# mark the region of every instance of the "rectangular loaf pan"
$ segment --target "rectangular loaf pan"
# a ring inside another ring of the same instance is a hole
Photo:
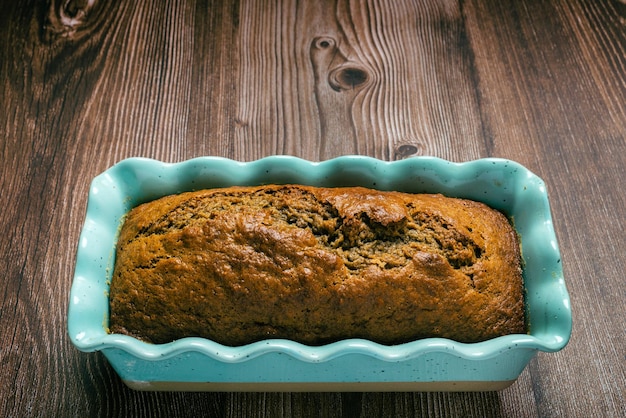
[[[139,390],[221,391],[476,391],[499,390],[512,384],[537,352],[557,352],[566,345],[571,335],[571,311],[544,181],[518,163],[501,159],[482,159],[459,164],[432,157],[416,157],[394,162],[386,162],[368,157],[346,156],[322,162],[312,162],[292,157],[274,156],[250,162],[242,162],[216,157],[201,157],[178,163],[168,163],[140,158],[123,160],[94,179],[91,185],[85,222],[80,237],[68,314],[68,330],[72,342],[79,350],[87,352],[101,351],[128,387]],[[307,346],[287,340],[267,340],[239,347],[227,347],[203,338],[186,338],[166,344],[148,344],[131,337],[107,333],[109,285],[113,270],[117,236],[125,215],[133,206],[170,194],[207,188],[288,183],[330,187],[356,186],[416,193],[436,193],[480,201],[503,212],[512,219],[521,238],[529,334],[509,335],[478,343],[466,344],[439,338],[429,338],[393,346],[386,346],[359,339],[349,339],[322,346]]]

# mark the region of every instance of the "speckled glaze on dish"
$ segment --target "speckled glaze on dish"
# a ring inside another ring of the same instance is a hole
[[[201,157],[174,164],[139,158],[126,159],[92,180],[85,223],[81,233],[68,313],[68,330],[72,342],[81,352],[101,351],[126,384],[137,390],[236,391],[377,391],[431,390],[442,391],[499,390],[513,383],[537,351],[554,352],[564,348],[571,335],[571,310],[544,182],[518,163],[500,159],[484,159],[461,163],[455,163],[432,157],[416,157],[394,162],[386,162],[367,157],[347,156],[321,162],[312,162],[292,157],[276,156],[245,163],[216,157]],[[117,236],[125,215],[133,206],[167,195],[191,190],[238,185],[257,185],[271,183],[291,183],[321,186],[357,186],[417,193],[436,193],[481,201],[503,212],[512,218],[522,241],[527,314],[530,326],[529,334],[509,335],[479,343],[465,344],[445,339],[429,338],[394,346],[385,346],[361,339],[349,339],[322,346],[307,346],[287,340],[267,340],[239,347],[227,347],[202,338],[186,338],[166,344],[148,344],[128,336],[107,333],[109,284],[113,269]]]

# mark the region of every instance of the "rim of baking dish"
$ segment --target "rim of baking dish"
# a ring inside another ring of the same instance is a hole
[[[168,163],[146,158],[131,158],[123,160],[93,179],[90,188],[85,222],[79,239],[74,278],[70,294],[67,325],[71,341],[79,350],[87,352],[118,348],[145,360],[162,360],[190,351],[198,352],[226,363],[243,362],[264,354],[279,352],[307,362],[324,362],[347,354],[360,354],[392,362],[401,361],[434,352],[445,352],[468,359],[485,360],[512,349],[536,350],[547,352],[558,352],[569,342],[572,326],[570,300],[563,275],[560,253],[553,225],[546,187],[542,179],[517,162],[496,158],[487,158],[458,163],[434,157],[413,157],[398,161],[388,162],[365,156],[344,156],[320,162],[314,162],[290,156],[272,156],[249,162],[242,162],[220,157],[200,157],[176,163]],[[269,183],[289,183],[334,186],[358,185],[380,189],[443,194],[482,201],[510,216],[518,229],[522,241],[527,309],[538,309],[529,313],[530,333],[508,335],[477,343],[463,343],[441,338],[427,338],[393,346],[388,346],[362,339],[348,339],[320,346],[310,346],[283,339],[270,339],[236,347],[226,346],[204,338],[190,337],[164,344],[150,344],[125,335],[107,333],[108,317],[108,291],[114,263],[115,244],[125,213],[137,204],[169,194],[211,187],[264,184]]]

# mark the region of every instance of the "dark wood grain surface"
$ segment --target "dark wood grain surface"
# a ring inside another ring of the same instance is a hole
[[[145,416],[294,417],[523,416],[569,417],[626,416],[626,231],[626,4],[623,0],[303,1],[162,1],[132,2],[89,0],[5,1],[0,1],[0,237],[0,304],[0,416]],[[144,393],[127,389],[101,355],[80,353],[71,345],[66,330],[66,315],[79,233],[84,219],[89,181],[123,157],[142,156],[175,162],[202,155],[217,155],[246,161],[273,154],[290,154],[318,161],[343,154],[361,154],[391,160],[417,155],[432,155],[456,161],[492,156],[517,160],[542,177],[547,184],[573,308],[574,326],[571,343],[558,354],[538,354],[514,385],[500,392],[472,393]]]

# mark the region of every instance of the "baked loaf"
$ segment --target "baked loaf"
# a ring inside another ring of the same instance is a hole
[[[463,342],[476,342],[506,334],[525,332],[523,291],[518,240],[515,231],[503,214],[477,202],[435,195],[377,191],[364,188],[319,188],[295,185],[273,185],[205,190],[168,196],[136,207],[128,215],[120,234],[110,292],[110,332],[127,334],[151,343],[164,343],[190,336],[204,337],[232,347],[268,338],[284,338],[315,346],[347,338],[365,338],[384,344],[396,344],[426,337],[444,337]]]

